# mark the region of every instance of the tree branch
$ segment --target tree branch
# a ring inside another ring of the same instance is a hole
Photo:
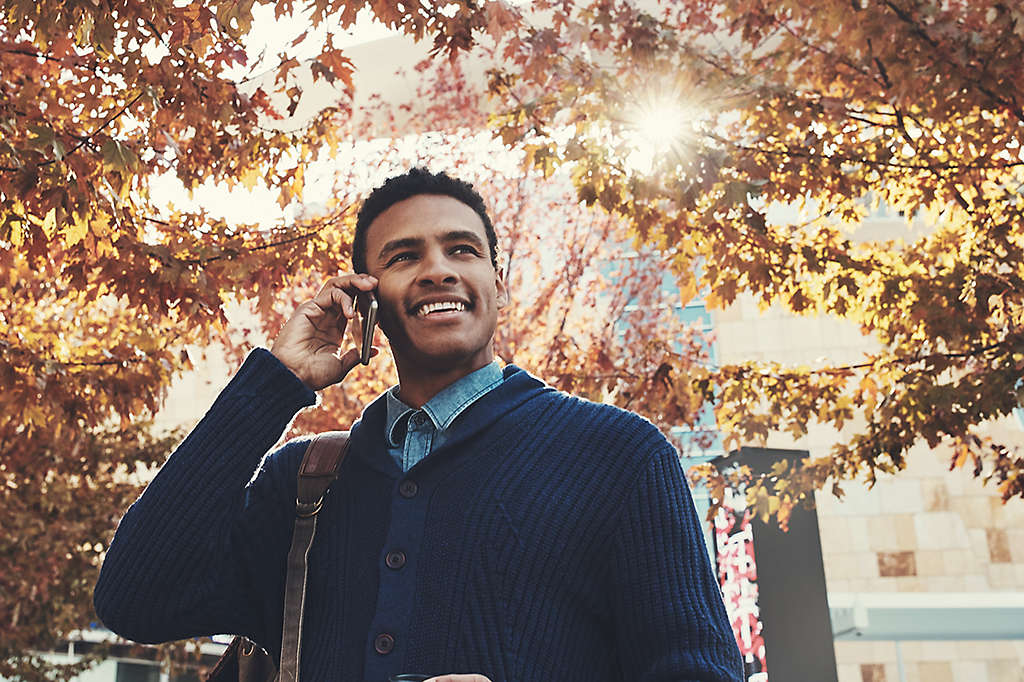
[[[62,63],[61,59],[47,54],[21,49],[4,49],[0,51],[11,54],[16,54],[34,58],[38,58],[55,62]]]
[[[795,39],[806,47],[818,52],[830,59],[834,59],[842,64],[866,77],[870,77],[870,73],[862,67],[843,57],[839,57],[837,52],[833,50],[828,50],[822,47],[812,43],[802,36],[785,22],[773,16],[776,23],[792,36]]]
[[[79,142],[67,152],[65,153],[63,158],[69,156],[91,142],[92,138],[101,131],[122,115],[146,93],[141,91],[115,113],[110,116],[98,127],[86,136],[79,138]],[[35,168],[40,168],[51,165],[59,161],[55,158],[36,164]],[[0,171],[7,172],[13,172],[19,170],[18,168],[4,167],[0,167]]]
[[[952,359],[976,357],[1009,344],[1010,338],[999,342],[979,347],[965,351],[948,353],[932,353],[921,356],[895,356],[886,360],[884,364],[895,365],[912,365],[923,362],[941,359]],[[823,368],[818,370],[810,370],[809,374],[844,374],[855,370],[872,368],[880,364],[879,360],[836,367]]]
[[[813,154],[807,151],[784,148],[771,149],[740,144],[722,137],[711,135],[712,139],[742,151],[780,156],[787,156],[833,162],[863,164],[869,166],[931,171],[937,173],[941,171],[984,170],[1000,170],[1017,167],[1024,166],[1024,161],[1017,161],[1001,163],[986,163],[980,162],[956,163],[914,164],[874,160],[856,156]]]
[[[278,247],[306,239],[318,233],[326,227],[336,221],[329,221],[310,231],[275,242],[271,242],[255,246],[248,249],[250,253]],[[183,262],[190,264],[197,264],[204,265],[214,261],[233,258],[235,256],[221,255],[203,259],[188,259]]]
[[[910,27],[912,33],[926,42],[930,49],[943,56],[949,62],[960,68],[970,70],[971,66],[954,62],[944,51],[940,50],[940,43],[929,35],[906,11],[901,8],[892,0],[885,0],[884,4],[891,9],[896,16]],[[974,78],[964,79],[975,85],[984,94],[996,103],[1009,109],[1020,121],[1024,123],[1024,109],[1018,103],[1012,93],[1009,99],[1001,96],[990,88],[983,85],[979,73]]]
[[[226,252],[206,258],[179,258],[171,257],[173,261],[186,265],[197,265],[204,266],[210,263],[222,260],[232,260],[242,253],[251,253],[286,245],[312,237],[327,227],[338,223],[342,217],[337,217],[323,223],[314,229],[274,242],[270,242],[249,247],[243,251],[231,252]],[[143,217],[146,221],[165,226],[172,227],[172,223],[152,217]],[[151,252],[145,252],[149,257],[162,263],[166,263],[166,259]]]

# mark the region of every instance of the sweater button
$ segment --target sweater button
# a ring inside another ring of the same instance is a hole
[[[417,495],[418,491],[418,486],[413,480],[405,480],[400,484],[399,491],[400,495],[405,498],[411,498]]]
[[[395,570],[400,569],[406,564],[406,557],[405,553],[399,550],[389,552],[386,556],[385,562],[388,567]]]
[[[375,651],[381,655],[385,655],[389,653],[393,650],[395,644],[395,640],[393,636],[387,633],[382,633],[375,638],[374,645]]]

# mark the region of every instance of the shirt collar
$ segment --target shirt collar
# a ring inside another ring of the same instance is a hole
[[[447,429],[464,410],[503,381],[503,373],[497,362],[493,362],[459,379],[443,389],[425,404],[422,410],[431,420],[435,428],[439,430]],[[406,415],[416,411],[398,398],[399,386],[393,386],[385,393],[387,413],[385,431],[388,441],[394,448],[402,444],[396,442],[396,429]]]

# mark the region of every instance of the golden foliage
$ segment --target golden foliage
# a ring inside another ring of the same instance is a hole
[[[741,292],[799,314],[826,314],[855,321],[881,348],[854,366],[808,368],[754,362],[697,374],[676,373],[676,381],[699,382],[731,444],[756,444],[777,429],[801,436],[814,421],[840,428],[857,418],[866,425],[827,454],[786,475],[786,498],[765,479],[750,482],[749,494],[780,510],[786,501],[810,502],[812,490],[858,478],[872,484],[878,472],[899,472],[912,444],[948,442],[956,452],[950,466],[972,465],[976,473],[995,481],[1004,500],[1024,496],[1024,457],[981,436],[977,426],[1021,406],[1020,379],[1024,370],[1024,221],[1022,213],[1024,105],[1019,96],[1024,84],[1024,11],[1006,3],[959,0],[939,4],[894,0],[829,0],[813,3],[686,0],[642,9],[629,2],[543,2],[561,28],[523,23],[504,48],[514,65],[492,72],[489,86],[510,105],[492,118],[504,140],[535,137],[539,168],[570,164],[580,199],[627,219],[637,240],[675,250],[674,270],[686,291],[696,270],[709,306],[729,306]],[[639,114],[667,104],[685,107],[689,118],[645,174],[630,168]],[[864,218],[880,207],[900,214],[924,236],[881,242],[859,240],[852,234]],[[719,473],[707,467],[699,475],[720,490]],[[801,208],[799,222],[774,207]]]
[[[636,409],[666,428],[699,421],[700,407],[711,402],[729,444],[757,443],[774,430],[803,434],[810,424],[865,424],[831,452],[758,480],[699,469],[717,500],[727,484],[744,483],[757,513],[781,519],[821,488],[899,471],[914,443],[952,443],[952,464],[994,480],[1004,499],[1024,496],[1024,457],[982,436],[977,427],[1020,406],[1024,360],[1024,222],[1021,217],[1024,17],[1019,7],[989,0],[911,1],[677,0],[643,9],[625,0],[539,0],[525,9],[494,0],[435,3],[266,0],[126,3],[118,1],[4,0],[0,8],[0,416],[4,575],[0,600],[0,675],[42,679],[28,649],[46,646],[91,618],[88,594],[103,544],[135,488],[131,473],[162,460],[174,439],[151,436],[146,426],[174,376],[189,366],[186,345],[246,348],[225,326],[224,303],[249,300],[269,334],[317,276],[346,267],[356,193],[351,176],[338,175],[335,196],[323,210],[277,227],[232,223],[201,210],[182,210],[156,199],[159,179],[172,177],[190,191],[208,181],[274,191],[282,208],[299,209],[310,165],[349,144],[351,65],[328,31],[309,69],[344,93],[336,105],[290,133],[269,125],[294,112],[302,93],[291,77],[300,63],[289,55],[250,57],[242,48],[257,4],[349,28],[364,5],[386,24],[433,44],[432,62],[452,68],[422,80],[431,89],[424,126],[447,133],[452,147],[484,116],[459,82],[459,55],[472,48],[488,50],[498,65],[487,74],[495,137],[521,152],[536,171],[512,176],[496,167],[471,171],[496,207],[521,297],[498,337],[499,353],[569,390]],[[809,368],[760,363],[718,367],[702,364],[702,341],[663,310],[660,258],[665,258],[685,301],[700,292],[709,306],[726,307],[742,293],[800,314],[846,317],[876,339],[880,350],[853,366]],[[852,233],[865,216],[882,206],[930,229],[908,243],[859,241]],[[379,377],[359,376],[347,396],[327,395],[332,408],[304,415],[301,428],[336,428],[381,387]],[[682,101],[686,110],[644,165],[635,160],[641,119]],[[561,221],[556,275],[538,278],[532,238],[550,232],[554,215]],[[803,211],[798,222],[771,210],[783,204]],[[562,181],[571,182],[579,204],[563,201]],[[271,72],[257,87],[237,74]],[[607,246],[635,249],[632,261]]]

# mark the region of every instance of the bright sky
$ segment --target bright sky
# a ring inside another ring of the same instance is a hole
[[[305,14],[275,19],[273,6],[253,6],[254,25],[244,41],[249,61],[247,66],[233,68],[226,74],[256,90],[263,76],[272,82],[281,52],[301,61],[315,57],[328,30],[334,34],[336,46],[347,47],[393,36],[398,34],[376,22],[368,10],[361,11],[355,27],[346,31],[340,30],[336,21],[329,18],[314,30]],[[223,185],[207,182],[190,195],[175,177],[166,175],[151,181],[152,198],[159,205],[170,203],[182,210],[205,210],[213,216],[235,223],[246,223],[269,227],[295,219],[294,208],[284,211],[277,204],[276,193],[260,188],[250,191],[241,186],[231,190]],[[684,137],[691,136],[702,112],[692,109],[684,110],[674,102],[646,102],[631,114],[635,119],[635,152],[626,162],[638,172],[649,171],[655,156]],[[331,191],[336,169],[347,164],[360,165],[360,159],[369,149],[360,144],[355,150],[341,149],[337,158],[320,160],[306,169],[303,203],[313,211],[325,203]],[[265,123],[285,130],[301,128],[312,112],[300,109],[294,120]],[[306,41],[294,47],[290,44],[307,30]],[[329,88],[324,81],[319,81],[317,88]],[[526,4],[521,0],[513,0],[514,4]],[[330,92],[322,100],[331,101]],[[312,96],[319,100],[324,93]],[[493,154],[492,149],[482,153]]]
[[[388,37],[397,33],[375,21],[371,13],[365,9],[360,12],[355,27],[345,31],[340,30],[338,23],[329,17],[314,30],[311,26],[307,14],[275,19],[273,6],[257,5],[253,7],[254,20],[251,30],[244,41],[246,51],[250,58],[250,65],[264,51],[267,56],[263,59],[267,69],[276,66],[278,53],[284,52],[300,60],[314,58],[318,53],[318,49],[327,33],[334,33],[334,43],[341,48]],[[294,48],[290,43],[308,29],[308,40]],[[246,69],[241,69],[236,74],[240,79],[248,74]]]
[[[334,32],[336,45],[343,48],[392,36],[397,33],[376,22],[368,11],[361,12],[354,27],[346,31],[339,30],[337,23],[329,19],[313,30],[306,16],[294,16],[275,19],[273,7],[257,5],[253,7],[254,23],[244,42],[250,65],[229,70],[227,75],[241,81],[275,71],[281,51],[301,61],[315,57],[327,31]],[[275,193],[259,188],[251,192],[240,186],[232,190],[220,184],[208,182],[197,188],[191,196],[177,178],[168,174],[152,180],[151,187],[153,200],[159,205],[169,203],[181,210],[205,210],[209,213],[233,223],[248,223],[270,227],[295,218],[278,207]],[[338,158],[321,162],[308,170],[305,179],[304,203],[313,208],[324,203],[331,189],[334,170],[339,164],[356,161],[343,156],[347,153],[343,150]],[[291,46],[292,41],[308,29],[306,40],[295,47]]]

